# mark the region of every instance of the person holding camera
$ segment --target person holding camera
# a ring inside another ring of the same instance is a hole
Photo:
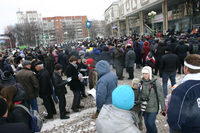
[[[141,115],[145,116],[144,117],[145,124],[147,131],[147,133],[157,133],[157,128],[155,124],[155,120],[159,110],[159,103],[160,103],[162,111],[161,110],[161,114],[165,116],[165,112],[166,108],[164,99],[163,90],[161,84],[152,74],[152,68],[148,66],[144,66],[142,70],[142,78],[139,84],[139,102],[141,106],[140,116]]]

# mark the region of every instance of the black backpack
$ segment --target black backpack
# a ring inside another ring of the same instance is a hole
[[[192,46],[192,54],[198,54],[198,51],[199,47],[197,43],[194,43]]]

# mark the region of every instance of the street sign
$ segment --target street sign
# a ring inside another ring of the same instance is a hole
[[[89,21],[87,20],[85,24],[86,28],[91,28],[91,21]]]
[[[46,35],[43,35],[43,38],[46,39]]]

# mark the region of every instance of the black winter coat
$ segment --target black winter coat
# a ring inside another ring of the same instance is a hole
[[[80,71],[80,69],[88,69],[88,65],[87,67],[86,65],[82,63],[82,60],[80,64],[78,62],[77,64],[78,68],[78,72],[79,72],[84,76],[86,76],[86,72],[88,71]]]
[[[161,77],[162,73],[166,73],[168,74],[176,72],[177,68],[178,68],[178,64],[179,60],[177,55],[170,52],[165,55],[163,56],[162,57],[160,62],[159,71]]]
[[[180,44],[175,47],[175,53],[179,58],[179,60],[184,60],[187,55],[187,51],[189,51],[189,46],[185,45],[184,42],[185,41],[181,41],[182,42],[178,43]]]
[[[45,61],[45,65],[44,65],[46,70],[48,71],[51,76],[52,76],[54,69],[54,64],[53,60],[49,57],[47,57],[43,60]]]
[[[62,80],[62,78],[58,73],[54,71],[53,73],[52,80],[55,90],[55,93],[57,96],[61,95],[65,95],[67,92],[65,86],[68,82],[66,80]]]
[[[25,123],[30,129],[30,125],[29,123],[30,117],[28,113],[22,108],[20,107],[15,107],[17,108],[13,108],[11,112],[11,113],[8,114],[8,118],[11,123]],[[21,101],[21,103],[20,104],[25,106],[28,107],[25,101],[26,101],[26,97],[27,97],[25,92],[19,89],[18,88],[18,93],[16,95],[13,99],[13,103]]]
[[[9,123],[9,122],[8,118],[2,117],[0,117],[0,132],[3,133],[32,133],[28,126],[26,124],[22,123]]]
[[[125,66],[125,58],[123,52],[121,50],[117,49],[114,54],[114,56],[115,64],[118,65]]]
[[[157,49],[155,53],[155,58],[156,62],[160,62],[161,57],[165,54],[165,46],[161,43],[162,44],[159,43],[156,49]]]
[[[175,54],[175,48],[178,44],[174,42],[175,43],[171,43],[167,46],[170,47],[173,54]]]
[[[72,77],[72,80],[69,82],[70,88],[72,91],[80,91],[81,87],[81,83],[79,79],[78,78],[78,69],[76,68],[70,63],[67,67],[67,72],[66,70],[67,74],[67,77],[69,77],[67,78]]]
[[[16,81],[8,80],[10,81],[4,81],[3,88],[4,86],[4,88],[8,86],[12,86],[12,85],[16,87],[18,89],[25,91],[22,85],[18,83],[14,82]],[[27,97],[26,96],[26,98],[27,98]]]
[[[67,63],[66,65],[66,59],[64,59],[64,55],[66,55],[64,53],[60,53],[59,52],[58,57],[57,63],[61,64],[64,71],[66,68]]]
[[[106,60],[109,64],[112,58],[111,55],[109,51],[103,51],[101,54],[101,60]]]
[[[53,92],[51,83],[50,78],[49,72],[44,68],[40,70],[36,75],[36,76],[38,80],[40,89],[39,93],[39,97],[42,98],[42,99],[47,97],[51,95]]]

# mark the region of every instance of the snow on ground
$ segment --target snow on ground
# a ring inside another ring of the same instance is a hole
[[[74,132],[81,133],[88,132],[86,133],[92,132],[96,132],[96,127],[95,120],[90,117],[95,113],[96,109],[94,106],[94,108],[90,108],[77,113],[71,114],[69,119],[64,120],[58,119],[56,119],[52,121],[48,121],[47,123],[44,123],[43,127],[41,132],[45,133],[49,132],[48,133],[54,132],[59,133],[70,133]]]

